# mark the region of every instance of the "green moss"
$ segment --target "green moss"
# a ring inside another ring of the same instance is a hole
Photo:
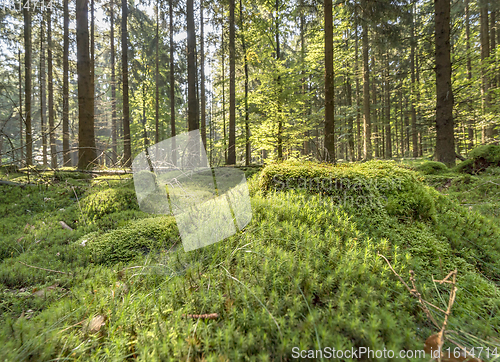
[[[124,262],[132,260],[136,256],[170,247],[175,243],[179,241],[180,237],[173,217],[157,217],[133,221],[123,227],[103,234],[96,232],[86,235],[77,242],[80,244],[84,243],[91,251],[95,262],[106,264],[113,264],[119,262]]]
[[[128,210],[138,210],[139,208],[135,192],[131,189],[121,187],[123,188],[111,188],[99,189],[98,191],[94,192],[82,199],[82,210],[89,220],[95,220],[100,218],[107,214]]]
[[[482,145],[475,148],[469,153],[469,158],[456,166],[455,165],[454,171],[459,172],[473,174],[477,174],[483,172],[491,167],[496,167],[500,166],[500,145],[491,144],[487,145]]]
[[[381,161],[372,161],[368,163],[332,165],[328,164],[288,162],[269,165],[262,170],[259,180],[259,186],[264,193],[274,190],[276,191],[301,190],[309,193],[325,195],[333,198],[340,204],[356,209],[368,208],[378,212],[384,207],[392,215],[399,215],[403,218],[433,219],[435,211],[432,190],[424,185],[411,170],[397,165],[393,162]]]
[[[414,169],[424,174],[425,175],[435,175],[445,173],[449,171],[448,167],[444,164],[440,162],[431,161],[427,161],[415,167]]]

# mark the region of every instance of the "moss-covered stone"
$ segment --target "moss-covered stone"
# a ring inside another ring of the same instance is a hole
[[[127,210],[138,210],[139,208],[134,190],[122,187],[123,188],[113,188],[103,189],[87,196],[82,201],[82,210],[90,220],[96,220],[107,214]]]
[[[432,161],[427,161],[415,167],[415,170],[420,172],[426,175],[436,175],[445,173],[449,171],[448,167],[444,164],[440,162]]]

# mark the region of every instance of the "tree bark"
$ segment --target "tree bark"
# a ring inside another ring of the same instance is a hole
[[[26,152],[26,165],[29,166],[33,164],[32,155],[31,112],[31,94],[32,86],[31,82],[32,80],[31,71],[32,53],[31,30],[31,14],[28,7],[23,7],[24,29],[25,60],[25,108],[26,112],[25,121],[25,130]]]
[[[204,31],[203,0],[201,0],[200,7],[200,79],[200,88],[201,96],[200,94],[201,102],[201,122],[200,129],[203,146],[207,151],[206,123],[206,105],[205,82],[205,66],[204,35]]]
[[[23,147],[24,149],[23,140],[23,128],[24,118],[23,113],[22,90],[22,69],[21,52],[19,48],[18,51],[18,82],[19,104],[19,136],[20,140],[19,159],[19,165],[22,166],[23,158]]]
[[[235,129],[236,117],[235,83],[235,14],[234,16],[235,8],[235,0],[229,0],[229,48],[230,84],[229,123],[229,131],[228,154],[227,164],[232,165],[236,163]]]
[[[94,131],[94,101],[91,74],[91,63],[89,53],[88,5],[88,0],[76,0],[77,51],[78,92],[79,114],[79,150],[78,169],[84,169],[91,168],[96,158]]]
[[[372,157],[371,130],[370,109],[370,79],[369,62],[369,58],[368,51],[369,53],[368,34],[368,25],[365,19],[362,26],[362,43],[363,65],[363,112],[364,116],[363,123],[363,133],[364,138],[363,147],[363,158],[366,160],[370,160]]]
[[[159,143],[160,136],[159,135],[159,12],[160,12],[158,3],[156,3],[156,46],[155,69],[155,143]]]
[[[334,85],[333,62],[333,25],[332,0],[325,0],[324,6],[325,38],[325,118],[324,139],[325,155],[324,159],[328,162],[334,163],[336,161],[335,148],[335,132],[334,109]]]
[[[175,117],[175,88],[174,65],[174,52],[173,29],[173,0],[169,0],[169,38],[170,44],[169,55],[170,53],[169,60],[170,92],[170,123],[172,142],[172,162],[174,166],[177,164],[177,159],[176,140],[175,138],[176,134]]]
[[[48,47],[47,52],[48,74],[48,105],[49,127],[49,138],[50,144],[51,162],[51,166],[54,170],[58,167],[56,145],[54,123],[54,112],[53,89],[53,61],[52,46],[53,48],[52,39],[52,24],[51,19],[52,15],[52,11],[48,9],[47,14],[47,39]]]
[[[486,117],[487,112],[489,111],[490,101],[489,89],[488,68],[487,60],[490,54],[489,43],[489,33],[488,10],[488,2],[484,0],[480,8],[480,31],[481,53],[481,79],[482,85],[481,89],[482,103],[482,111],[483,117]],[[490,139],[492,135],[492,128],[488,125],[484,125],[482,128],[482,143],[487,143]]]
[[[71,159],[69,151],[70,146],[69,143],[69,13],[68,4],[69,0],[63,0],[64,13],[63,18],[64,18],[63,43],[63,112],[62,116],[63,130],[63,166],[71,166]]]
[[[282,92],[281,87],[281,78],[278,73],[277,82],[277,113],[278,121],[277,144],[277,157],[278,161],[283,161],[283,121],[281,111],[281,96]],[[281,59],[280,40],[280,36],[279,32],[280,28],[279,19],[279,11],[280,5],[279,0],[275,0],[275,10],[276,14],[275,25],[275,31],[276,53],[276,57],[278,69],[279,74],[279,66]]]
[[[42,162],[43,166],[47,166],[47,135],[46,112],[46,79],[45,56],[45,40],[44,36],[45,28],[44,29],[45,21],[44,15],[42,12],[41,16],[40,29],[40,70],[39,74],[40,90],[40,117],[42,137]]]
[[[453,166],[455,162],[454,131],[453,110],[453,92],[451,80],[450,34],[450,0],[435,0],[435,36],[436,88],[436,144],[435,157],[437,161],[442,162],[449,166]]]
[[[249,79],[248,66],[248,61],[246,51],[246,46],[244,30],[243,9],[242,0],[239,1],[240,9],[240,20],[242,48],[243,53],[244,57],[244,73],[245,79],[244,84],[244,88],[245,124],[245,165],[248,166],[251,162],[251,153],[250,132],[249,119],[248,96]]]
[[[414,17],[414,6],[412,6],[411,13],[411,53],[410,57],[411,79],[411,100],[410,98],[411,106],[411,119],[412,141],[412,145],[413,157],[416,158],[418,157],[417,119],[415,104],[416,95],[415,72],[415,40]]]
[[[467,70],[467,78],[469,82],[469,86],[472,86],[472,71],[471,58],[470,35],[470,25],[469,4],[469,0],[465,0],[466,29],[466,52],[467,62],[466,66]],[[468,150],[471,150],[474,146],[474,119],[475,118],[471,117],[468,123]],[[470,95],[467,100],[469,113],[472,111],[472,101]]]
[[[356,114],[357,136],[357,159],[361,161],[362,149],[361,131],[360,102],[360,94],[359,73],[358,58],[359,48],[358,29],[358,25],[355,21],[355,65],[354,63],[355,69],[355,75],[356,97]],[[355,8],[355,19],[357,19],[357,8]]]
[[[123,132],[124,154],[124,167],[130,167],[132,163],[131,146],[130,124],[129,101],[128,66],[128,35],[127,31],[128,9],[127,0],[122,0],[122,27],[121,31],[122,47],[122,56],[123,98]]]
[[[194,17],[193,0],[187,0],[187,54],[188,86],[188,131],[192,131],[198,129],[197,124],[197,108],[196,85],[196,66],[195,42],[196,44]]]
[[[386,145],[385,150],[385,154],[386,158],[392,158],[392,142],[390,117],[391,113],[391,100],[390,93],[391,95],[390,78],[390,69],[389,54],[387,50],[386,55],[386,59],[385,90],[386,105],[385,110],[386,113],[385,118],[386,118],[385,123],[385,129],[386,133],[385,137]]]
[[[116,87],[115,64],[115,53],[114,30],[114,0],[110,0],[110,25],[111,65],[111,95],[112,115],[112,119],[111,121],[112,125],[111,129],[112,147],[112,152],[111,159],[114,167],[117,162],[117,131],[116,98]]]

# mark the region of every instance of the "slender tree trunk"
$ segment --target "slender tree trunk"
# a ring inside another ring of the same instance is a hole
[[[366,160],[370,160],[372,157],[371,130],[370,109],[370,82],[369,59],[368,50],[369,52],[368,35],[368,25],[363,21],[362,30],[362,42],[363,64],[363,111],[364,115],[363,126],[364,135],[363,150],[363,158]]]
[[[358,55],[359,51],[358,30],[358,25],[355,21],[355,65],[354,63],[355,69],[355,75],[356,97],[356,114],[357,136],[357,159],[361,161],[362,155],[362,143],[361,134],[360,99],[360,93],[359,76]],[[357,19],[357,11],[355,8],[355,19]]]
[[[222,103],[223,125],[223,138],[224,160],[226,165],[228,161],[227,145],[226,144],[227,140],[226,127],[226,108],[225,104],[226,99],[225,98],[225,69],[224,36],[224,24],[222,24],[221,47],[221,60],[222,82]]]
[[[122,28],[121,26],[122,55],[123,99],[123,132],[124,154],[124,167],[130,167],[132,163],[131,145],[130,124],[129,101],[128,66],[128,35],[127,31],[128,11],[128,7],[127,0],[122,0]]]
[[[25,122],[26,158],[26,165],[29,166],[33,164],[32,159],[32,150],[31,117],[31,93],[32,87],[31,80],[32,82],[31,70],[32,54],[31,31],[31,14],[28,7],[23,7],[24,29],[24,34],[25,56],[24,62],[25,70],[25,107],[26,111]]]
[[[229,132],[228,155],[227,164],[232,165],[236,163],[235,134],[235,125],[236,121],[235,117],[236,113],[235,105],[235,18],[234,14],[235,10],[235,0],[229,0],[229,59],[230,73],[229,75],[230,84],[229,123]]]
[[[435,157],[437,161],[445,163],[449,166],[453,166],[455,162],[454,131],[453,110],[453,92],[451,80],[450,34],[450,0],[435,0],[435,43],[436,61],[436,94],[437,98],[436,105],[436,144]]]
[[[386,66],[385,85],[385,89],[386,105],[385,109],[386,113],[386,124],[385,122],[386,134],[385,138],[386,144],[385,151],[386,158],[392,158],[392,154],[391,125],[390,121],[391,109],[391,100],[390,93],[391,95],[390,78],[390,69],[389,54],[387,50],[386,55]]]
[[[95,0],[90,0],[91,6],[90,8],[91,12],[90,35],[90,60],[91,64],[90,68],[91,74],[91,81],[92,95],[94,99],[94,118],[97,112],[95,108],[96,104],[95,99],[95,18],[94,14],[95,8]]]
[[[418,150],[417,127],[417,120],[415,104],[416,95],[415,72],[415,40],[414,17],[414,8],[412,5],[411,14],[411,53],[410,57],[411,77],[411,100],[410,98],[411,106],[411,116],[412,144],[413,156],[414,158],[418,157]]]
[[[469,0],[465,0],[466,2],[465,10],[466,20],[466,42],[467,72],[467,78],[469,82],[469,86],[472,86],[472,71],[471,58],[470,35],[470,25],[469,4]],[[471,117],[469,121],[468,130],[468,150],[471,150],[474,146],[474,130],[475,126],[473,117]],[[469,96],[467,101],[468,105],[468,110],[471,114],[473,106],[471,98]]]
[[[490,32],[491,48],[490,46],[492,58],[495,53],[496,47],[496,30],[497,26],[496,21],[496,15],[497,11],[496,10],[492,10],[490,16]],[[497,86],[497,80],[495,74],[496,67],[495,60],[496,59],[493,59],[492,64],[492,73],[490,77],[491,79],[491,88],[496,88]]]
[[[348,149],[349,159],[351,162],[355,161],[354,140],[354,135],[352,109],[352,87],[351,83],[350,74],[348,67],[346,65],[346,95],[348,114],[347,118],[348,140]],[[348,40],[350,35],[348,31],[346,31],[346,52],[349,48]]]
[[[112,116],[111,125],[112,148],[112,152],[111,159],[114,166],[117,162],[117,141],[116,102],[116,87],[115,64],[115,53],[114,30],[114,1],[110,0],[110,25],[111,59],[111,94]]]
[[[248,61],[246,51],[246,46],[244,29],[243,10],[242,0],[239,1],[240,11],[240,28],[241,34],[242,48],[244,59],[244,74],[245,78],[244,83],[244,92],[245,120],[245,165],[248,166],[251,162],[251,153],[250,132],[249,119],[248,96],[249,79],[248,66]]]
[[[371,110],[372,114],[371,119],[371,126],[372,130],[371,135],[373,139],[373,146],[372,146],[374,150],[375,158],[379,158],[379,142],[377,122],[377,94],[376,89],[377,91],[376,79],[373,74],[376,74],[375,59],[372,51],[371,61],[372,71],[371,92],[370,96],[372,105]]]
[[[170,92],[170,123],[172,142],[172,162],[174,166],[177,164],[177,157],[176,142],[175,135],[176,137],[175,114],[175,88],[174,65],[174,52],[173,29],[173,0],[169,0],[169,35],[170,47],[169,51],[170,55],[169,60]]]
[[[283,161],[283,122],[281,104],[282,87],[281,82],[281,77],[278,73],[277,82],[277,92],[278,90],[277,99],[277,113],[278,121],[277,144],[277,157],[278,161]],[[279,15],[280,5],[279,0],[276,0],[275,5],[276,18],[275,21],[275,30],[276,52],[276,56],[277,64],[279,65],[281,58],[280,42],[279,29],[280,31]]]
[[[77,60],[78,82],[79,124],[79,150],[78,169],[85,169],[91,167],[96,158],[94,130],[94,101],[91,74],[91,63],[89,53],[88,9],[88,0],[77,0],[76,3],[77,43]]]
[[[62,116],[63,130],[63,166],[71,166],[71,156],[69,152],[70,145],[69,144],[69,13],[68,4],[69,0],[63,0],[64,15],[63,16],[64,20],[63,41],[63,112]]]
[[[18,48],[18,83],[19,105],[19,136],[20,140],[19,159],[19,165],[22,166],[23,158],[23,147],[24,149],[23,140],[23,128],[24,118],[23,113],[22,90],[22,67],[21,52]]]
[[[203,0],[201,0],[200,7],[200,67],[201,85],[200,83],[201,99],[201,125],[200,129],[203,146],[207,151],[206,123],[206,105],[205,82],[205,60],[204,41],[205,43],[204,34],[204,25],[203,6],[204,8]]]
[[[196,62],[195,45],[196,41],[195,32],[194,15],[193,0],[187,0],[187,59],[188,67],[187,65],[188,75],[188,131],[192,131],[198,129],[197,124],[197,108],[196,85]]]
[[[482,111],[483,117],[486,117],[487,112],[489,111],[490,101],[489,89],[488,68],[488,59],[490,54],[489,45],[489,33],[488,10],[488,3],[485,0],[480,7],[480,31],[481,53],[481,77],[482,85],[481,89],[482,101]],[[482,127],[482,143],[485,143],[489,141],[492,135],[492,131],[491,126],[487,125]]]
[[[159,143],[160,138],[159,131],[159,40],[159,15],[160,11],[158,2],[156,5],[156,42],[155,77],[155,143]]]
[[[46,113],[46,80],[45,57],[45,40],[44,35],[45,29],[44,27],[45,23],[44,14],[41,14],[40,31],[40,70],[39,74],[40,90],[40,115],[42,138],[42,162],[43,166],[47,166],[47,136]]]
[[[324,139],[325,155],[324,160],[334,163],[336,161],[335,148],[335,132],[334,109],[334,85],[333,62],[333,25],[332,4],[332,0],[325,0],[324,7],[325,35],[325,120]]]
[[[47,17],[48,18],[47,25],[47,39],[48,47],[47,51],[48,73],[48,95],[49,137],[50,144],[51,162],[51,166],[53,169],[57,168],[57,155],[55,135],[54,122],[54,112],[53,89],[53,61],[52,46],[53,48],[52,39],[52,24],[51,20],[52,14],[51,10],[47,10]]]

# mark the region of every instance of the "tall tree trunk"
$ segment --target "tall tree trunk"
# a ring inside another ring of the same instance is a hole
[[[169,65],[170,87],[170,123],[172,142],[172,162],[174,166],[177,164],[177,159],[176,142],[175,135],[176,137],[175,114],[175,88],[174,65],[174,56],[173,25],[173,0],[169,0],[169,40],[170,44],[169,55]]]
[[[129,101],[128,68],[128,35],[127,31],[128,13],[128,7],[127,0],[122,0],[122,19],[121,36],[122,56],[123,98],[123,133],[124,155],[124,167],[130,167],[132,163],[131,146],[130,124]]]
[[[63,166],[71,166],[71,156],[69,152],[70,145],[69,144],[69,13],[68,4],[69,0],[63,0],[64,15],[63,46],[63,112],[62,116],[63,130]]]
[[[386,118],[385,122],[385,142],[386,140],[385,154],[386,158],[392,158],[392,144],[390,116],[391,114],[390,108],[391,104],[391,100],[390,93],[391,95],[390,78],[390,69],[389,54],[387,50],[386,55],[386,59],[385,89],[386,106],[385,109],[386,113],[385,118]]]
[[[53,169],[57,168],[57,155],[55,135],[54,122],[54,113],[53,90],[53,61],[52,46],[53,48],[52,39],[52,24],[51,19],[52,15],[52,11],[48,9],[47,14],[47,39],[48,47],[47,51],[48,73],[48,95],[49,137],[50,144],[51,162],[51,166]]]
[[[23,158],[23,147],[24,149],[23,140],[23,133],[22,135],[23,129],[24,117],[23,113],[22,90],[22,69],[21,52],[19,48],[18,50],[18,65],[19,63],[18,72],[18,86],[19,92],[18,90],[19,96],[19,136],[20,140],[19,159],[19,165],[22,166]]]
[[[465,0],[466,2],[465,6],[466,24],[466,48],[467,66],[466,64],[467,70],[467,78],[469,82],[469,86],[472,86],[472,71],[471,58],[470,35],[470,25],[469,4],[469,0]],[[470,117],[468,128],[468,150],[472,149],[474,145],[474,118]],[[471,112],[473,107],[471,97],[469,96],[467,101],[468,105],[469,112]]]
[[[325,124],[324,133],[325,160],[333,163],[336,161],[335,148],[335,132],[334,109],[334,85],[333,62],[333,25],[332,4],[332,0],[325,0],[324,6],[325,38]]]
[[[224,23],[221,27],[222,28],[221,41],[221,60],[222,82],[222,103],[223,125],[223,141],[224,157],[224,161],[226,165],[228,161],[228,157],[226,144],[227,140],[226,127],[226,114],[225,83],[225,69],[224,36]],[[223,8],[222,11],[223,13]]]
[[[250,131],[249,118],[248,95],[249,80],[248,65],[248,61],[246,51],[246,44],[244,31],[243,9],[242,0],[239,1],[240,9],[240,29],[241,33],[242,49],[244,57],[244,74],[245,78],[244,83],[244,96],[245,118],[245,165],[248,166],[251,162],[251,154]]]
[[[482,85],[481,89],[482,101],[482,111],[483,117],[486,117],[487,112],[489,111],[490,101],[489,89],[488,68],[488,59],[490,54],[489,43],[489,33],[488,10],[488,2],[484,0],[480,8],[480,31],[481,53],[481,79]],[[492,128],[488,125],[482,126],[482,143],[485,143],[489,141],[492,135]]]
[[[32,153],[31,106],[31,97],[32,83],[31,85],[32,78],[31,74],[32,58],[31,26],[31,13],[27,6],[23,7],[24,29],[25,61],[25,108],[26,110],[25,123],[26,158],[26,165],[29,166],[33,164]]]
[[[371,92],[370,96],[372,105],[373,105],[371,110],[373,117],[371,117],[372,134],[375,158],[379,158],[379,142],[377,122],[377,94],[376,89],[377,91],[376,79],[374,76],[375,73],[376,75],[375,60],[374,56],[372,51],[371,61],[372,71],[371,73],[373,78],[371,84]]]
[[[350,162],[355,161],[354,140],[354,135],[352,109],[352,89],[349,70],[346,66],[346,94],[348,110],[347,124],[348,134],[348,148],[349,158]],[[346,50],[349,49],[348,44],[348,38],[350,34],[347,31],[346,38]]]
[[[355,21],[355,65],[354,63],[355,69],[355,75],[356,97],[356,114],[357,136],[357,159],[361,161],[362,155],[362,145],[361,134],[360,99],[360,92],[359,75],[358,56],[359,50],[358,29],[358,25]],[[355,8],[355,19],[357,19],[357,8]]]
[[[414,158],[418,157],[418,150],[417,127],[417,120],[415,104],[416,95],[415,72],[415,40],[414,17],[414,6],[412,6],[411,13],[411,53],[410,57],[411,77],[411,100],[410,98],[411,106],[411,116],[412,144],[413,156]]]
[[[96,158],[94,130],[94,101],[91,74],[91,63],[89,53],[88,7],[88,0],[76,0],[77,54],[78,87],[79,119],[79,150],[78,169],[85,169],[91,167]]]
[[[490,35],[491,45],[490,50],[491,48],[492,58],[495,53],[496,47],[496,30],[497,26],[496,21],[496,15],[497,11],[496,10],[492,10],[490,14]],[[496,88],[497,86],[497,80],[495,74],[496,66],[495,59],[493,59],[492,64],[493,64],[492,69],[492,74],[490,75],[491,83],[491,88]]]
[[[114,166],[117,162],[117,141],[116,102],[116,89],[115,66],[115,53],[114,30],[114,1],[110,0],[110,25],[111,59],[111,97],[112,113],[112,117],[111,124],[112,152],[111,159]]]
[[[47,135],[46,112],[46,80],[45,57],[45,43],[44,34],[45,30],[44,28],[45,22],[44,15],[42,12],[40,23],[40,69],[39,73],[40,91],[40,115],[42,138],[42,162],[43,166],[47,166]]]
[[[200,128],[203,147],[207,150],[206,124],[206,105],[205,82],[205,63],[204,40],[204,31],[203,0],[201,0],[200,7],[200,68],[200,72],[201,80],[200,89],[201,93],[200,97],[201,99],[201,123]]]
[[[235,134],[236,113],[235,92],[235,14],[234,16],[235,8],[235,0],[229,0],[229,61],[230,73],[229,75],[230,85],[229,122],[229,131],[228,154],[227,164],[232,165],[236,163]]]
[[[364,138],[363,147],[363,158],[366,160],[370,160],[372,157],[371,130],[370,109],[370,79],[369,62],[369,58],[368,29],[368,25],[365,19],[362,25],[362,43],[363,65],[363,112],[364,116],[363,123],[363,133]],[[366,9],[366,6],[363,8]]]
[[[187,0],[187,59],[188,81],[188,131],[192,131],[198,129],[197,124],[197,108],[196,85],[196,60],[195,47],[196,41],[195,32],[194,15],[193,0]]]
[[[156,42],[156,46],[155,69],[155,143],[159,143],[160,136],[159,135],[159,15],[160,11],[158,2],[156,5]]]
[[[277,113],[278,121],[277,144],[277,157],[278,161],[283,160],[283,122],[281,104],[281,96],[282,92],[281,87],[281,77],[278,73],[277,82],[277,92],[278,90],[277,99]],[[280,39],[279,32],[280,28],[279,19],[279,11],[280,5],[279,0],[275,0],[275,10],[276,14],[275,25],[276,56],[278,66],[281,60]]]
[[[442,162],[449,166],[453,166],[455,162],[454,131],[453,110],[453,103],[454,99],[451,78],[450,35],[450,0],[435,0],[435,34],[436,90],[436,144],[435,157],[437,161]]]

